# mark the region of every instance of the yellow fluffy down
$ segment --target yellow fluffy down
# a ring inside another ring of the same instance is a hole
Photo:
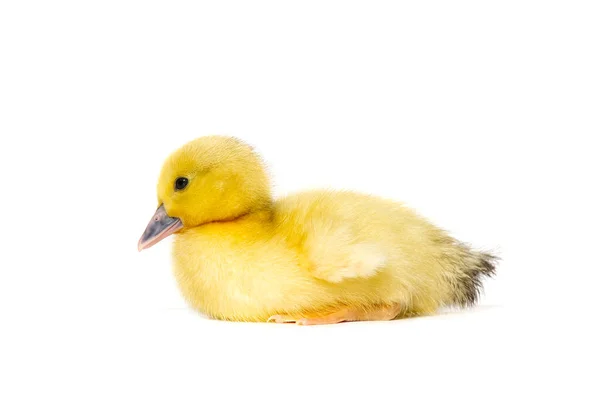
[[[214,318],[239,321],[265,321],[274,314],[311,315],[332,312],[343,307],[366,310],[394,304],[402,307],[398,317],[432,314],[443,305],[468,306],[477,301],[483,275],[493,275],[495,258],[488,254],[473,251],[398,202],[349,191],[307,191],[275,200],[271,198],[270,185],[262,161],[252,148],[234,137],[208,136],[192,141],[173,153],[165,163],[158,183],[158,200],[170,216],[180,218],[185,228],[175,234],[173,248],[173,265],[175,277],[185,299],[196,309]],[[173,183],[178,176],[189,177],[189,186],[181,192],[173,190]]]

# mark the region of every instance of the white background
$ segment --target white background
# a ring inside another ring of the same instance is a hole
[[[385,2],[234,2],[76,1],[31,2],[14,0],[0,4],[0,199],[2,210],[0,270],[0,398],[77,398],[224,398],[229,395],[266,398],[539,398],[549,395],[577,399],[598,398],[598,300],[596,292],[599,277],[598,146],[600,99],[600,14],[594,2],[469,1]],[[488,281],[480,307],[469,311],[404,321],[308,327],[228,323],[208,320],[185,306],[169,269],[170,240],[139,254],[135,244],[155,208],[155,183],[164,157],[187,141],[204,134],[233,134],[256,146],[270,166],[277,195],[313,187],[351,188],[402,200],[460,239],[497,252],[503,259],[496,279]]]

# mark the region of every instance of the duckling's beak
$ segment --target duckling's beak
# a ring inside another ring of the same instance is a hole
[[[138,243],[138,252],[148,248],[181,229],[184,226],[179,218],[170,217],[165,210],[164,205],[161,205],[156,211],[141,237]]]

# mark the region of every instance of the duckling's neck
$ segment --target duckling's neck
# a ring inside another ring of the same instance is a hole
[[[230,222],[243,224],[244,223],[257,223],[266,225],[271,223],[273,219],[273,208],[270,206],[254,210],[249,211],[227,221],[219,221],[222,222]]]
[[[264,234],[272,233],[274,208],[270,206],[263,207],[245,212],[234,217],[218,220],[208,222],[196,227],[182,230],[182,234],[186,231],[207,234],[226,234],[235,235],[241,232],[251,232],[258,237]]]

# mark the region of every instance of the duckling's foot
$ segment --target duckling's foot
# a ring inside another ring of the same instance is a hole
[[[384,305],[368,311],[361,310],[357,311],[348,309],[344,309],[336,312],[324,315],[318,315],[307,317],[297,317],[290,315],[274,315],[269,318],[267,322],[284,323],[294,323],[298,325],[311,325],[334,324],[342,322],[361,321],[386,321],[394,319],[400,314],[401,308],[400,304]]]
[[[296,321],[297,320],[293,317],[288,315],[273,315],[266,321],[270,323],[272,322],[277,323],[295,323]]]

